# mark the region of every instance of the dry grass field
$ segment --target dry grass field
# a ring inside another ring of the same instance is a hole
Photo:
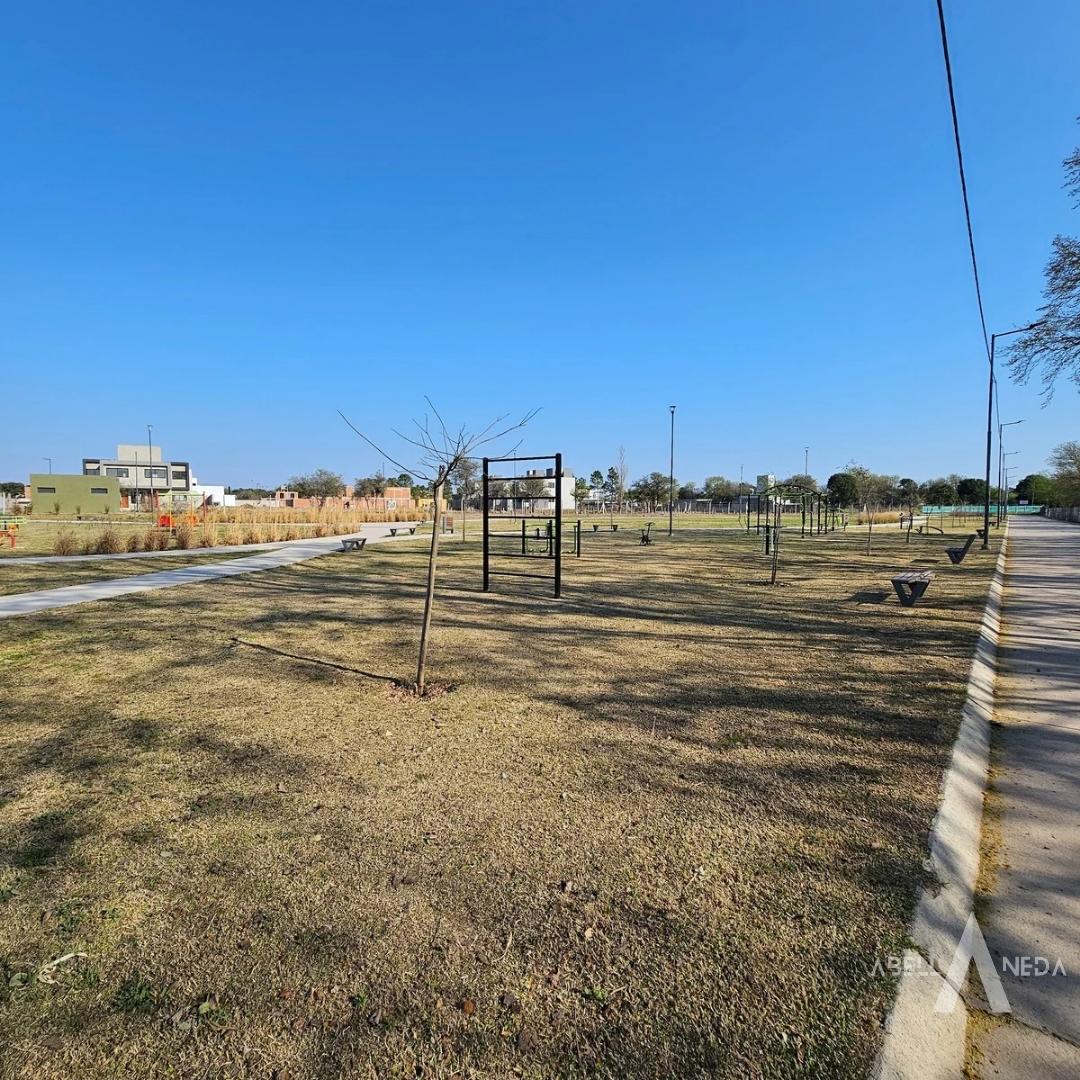
[[[770,588],[757,541],[740,533],[681,532],[641,548],[634,534],[586,536],[584,558],[567,560],[562,601],[521,583],[481,593],[477,544],[446,544],[429,672],[438,692],[419,701],[395,683],[412,675],[425,544],[410,540],[273,571],[4,621],[0,656],[0,1076],[41,1078],[526,1078],[863,1077],[873,1061],[892,988],[873,963],[902,947],[943,767],[955,732],[993,560],[977,551],[951,568],[939,537],[904,542],[883,529],[869,558],[859,536],[784,543],[779,588]],[[901,609],[888,582],[891,572],[928,565],[939,575],[919,608]]]

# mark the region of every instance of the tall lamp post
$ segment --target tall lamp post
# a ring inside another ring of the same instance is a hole
[[[670,447],[669,470],[669,529],[668,533],[669,537],[673,535],[673,509],[674,487],[673,461],[674,453],[674,424],[676,405],[670,405]]]
[[[152,514],[154,507],[154,487],[152,445],[152,425],[147,424],[148,440],[148,485],[150,510]]]
[[[1008,473],[1020,467],[1007,466],[1007,462],[1003,462],[1005,487],[1004,492],[1004,499],[1007,511],[1009,494],[1008,477]],[[1006,452],[1002,458],[1021,454],[1020,450]]]
[[[995,361],[996,339],[1029,331],[1041,325],[1040,321],[1024,327],[991,335],[990,348],[987,431],[986,437],[985,482],[984,525],[983,532],[982,550],[989,550],[990,511],[990,489],[992,446],[994,392],[995,379],[994,366]]]
[[[1016,467],[1008,466],[1005,470],[1004,475],[1005,477],[1004,482],[1007,491],[1010,483],[1009,478],[1009,473],[1016,471]]]
[[[804,447],[804,475],[809,476],[808,465],[808,459],[809,447]]]
[[[50,476],[53,470],[52,461],[51,457],[46,457],[42,458],[48,463],[48,469]]]
[[[1002,508],[1002,487],[1004,463],[1003,436],[1003,428],[1024,423],[1023,418],[1012,422],[998,423],[998,446],[999,450],[998,473],[998,513],[997,518],[999,526],[1007,514],[1007,496],[1005,501],[1006,509],[1003,515]]]

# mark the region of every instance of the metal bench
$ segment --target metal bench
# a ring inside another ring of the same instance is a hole
[[[357,552],[362,551],[367,541],[367,537],[342,538],[342,550],[346,552]]]
[[[651,529],[654,523],[650,522],[641,528],[641,535],[640,544],[643,546],[651,544]]]
[[[891,580],[901,605],[907,607],[914,606],[919,599],[924,595],[934,575],[932,571],[907,571],[896,575]]]
[[[400,528],[408,528],[410,535],[415,534],[417,526],[399,526],[397,527],[391,527],[389,530],[391,536],[395,538]]]
[[[952,564],[956,565],[962,562],[976,539],[976,534],[971,533],[963,547],[955,546],[946,548],[946,552]]]

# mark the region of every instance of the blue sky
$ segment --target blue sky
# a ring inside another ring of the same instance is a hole
[[[377,439],[422,411],[428,393],[449,419],[483,425],[492,415],[540,407],[521,452],[562,452],[578,473],[607,467],[624,444],[632,474],[667,467],[668,403],[678,404],[676,471],[681,478],[800,471],[809,444],[811,471],[823,478],[853,457],[878,470],[914,476],[981,472],[986,370],[972,288],[933,2],[526,2],[55,4],[9,6],[0,47],[2,356],[9,391],[0,479],[23,478],[51,456],[58,472],[144,436],[147,421],[169,455],[190,460],[203,482],[269,484],[322,465],[355,477],[380,464],[335,415],[339,406]],[[1061,159],[1080,141],[1080,6],[1072,0],[951,0],[946,9],[990,329],[1004,330],[1034,319],[1051,237],[1080,227],[1062,187]],[[1024,472],[1040,468],[1051,446],[1080,436],[1080,394],[1064,383],[1050,405],[1003,378],[1002,419],[1028,418],[1011,438]]]

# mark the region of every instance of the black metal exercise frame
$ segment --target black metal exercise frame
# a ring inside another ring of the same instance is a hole
[[[765,554],[770,552],[770,502],[777,500],[781,503],[799,501],[801,510],[801,537],[825,534],[836,530],[839,508],[832,505],[830,495],[826,492],[811,491],[797,486],[776,485],[763,492],[747,495],[747,532],[751,532],[749,500],[753,498],[756,504],[756,521],[753,531],[759,534],[765,530]],[[762,523],[763,499],[765,523]],[[830,529],[830,515],[832,519]]]
[[[561,597],[562,549],[562,453],[522,457],[483,458],[482,498],[483,502],[483,591],[490,591],[490,578],[494,575],[551,580],[550,575],[508,570],[491,570],[490,563],[491,557],[502,558],[551,559],[554,563],[554,597]],[[518,514],[519,505],[547,496],[518,495],[517,485],[530,477],[490,475],[490,465],[509,462],[530,462],[534,461],[554,461],[554,515]],[[520,551],[492,551],[490,542],[492,538],[513,537],[516,541],[519,537],[518,531],[493,533],[489,530],[492,499],[509,500],[514,506],[514,520],[521,519]],[[490,483],[510,483],[514,485],[513,493],[508,496],[502,493],[492,496],[490,489]],[[579,558],[581,553],[580,520],[575,525],[574,554]],[[546,526],[535,526],[535,536],[528,536],[527,521],[544,521]],[[545,542],[543,552],[529,551],[529,540]]]

